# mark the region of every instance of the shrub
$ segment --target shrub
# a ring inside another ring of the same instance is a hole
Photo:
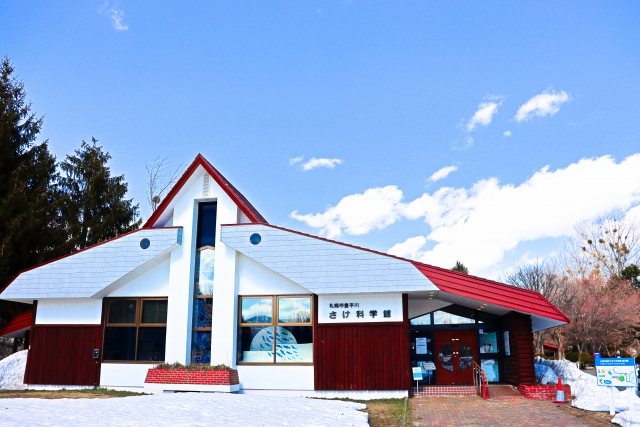
[[[576,362],[578,361],[578,353],[576,352],[565,352],[565,359],[575,363]]]
[[[204,370],[232,370],[232,368],[224,364],[218,365],[189,364],[186,365],[176,362],[171,364],[167,363],[162,363],[155,366],[155,368],[161,369],[176,370],[185,370],[189,371]]]
[[[593,355],[589,353],[583,352],[584,353],[580,353],[579,357],[581,364],[594,365],[594,359]]]

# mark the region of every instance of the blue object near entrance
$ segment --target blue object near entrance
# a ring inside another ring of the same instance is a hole
[[[632,358],[605,358],[599,357],[594,359],[596,371],[597,383],[600,386],[631,387],[637,387],[637,380],[635,364],[635,360]]]

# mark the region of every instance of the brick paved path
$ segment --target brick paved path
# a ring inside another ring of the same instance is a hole
[[[478,397],[430,397],[412,399],[413,415],[413,427],[454,427],[499,426],[540,427],[577,427],[594,425],[559,410],[552,402],[528,400],[483,400]]]

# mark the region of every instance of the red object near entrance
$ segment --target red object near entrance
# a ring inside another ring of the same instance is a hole
[[[436,383],[439,385],[473,385],[473,362],[478,360],[476,349],[477,347],[477,330],[449,330],[447,331],[434,331],[434,345],[436,365]]]
[[[75,385],[90,386],[99,385],[100,371],[100,365],[93,357],[93,350],[102,348],[102,325],[37,325],[32,329],[31,340],[31,348],[28,353],[24,384],[39,385]]]

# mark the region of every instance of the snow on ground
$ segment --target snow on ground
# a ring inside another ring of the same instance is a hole
[[[640,427],[640,412],[636,411],[627,411],[619,413],[612,419],[612,423],[621,425],[623,427]]]
[[[367,408],[364,404],[350,402],[313,399],[215,393],[176,393],[168,394],[102,399],[4,399],[0,401],[0,426],[15,426],[24,425],[27,416],[29,425],[56,427],[80,426],[103,427],[136,427],[143,426],[166,427],[193,426],[302,426],[306,427],[335,426],[368,427],[368,414],[358,410]]]
[[[575,363],[565,360],[548,360],[537,357],[535,359],[536,377],[539,374],[550,376],[548,369],[551,369],[556,376],[562,378],[564,384],[571,384],[571,393],[574,398],[571,403],[574,407],[586,410],[593,411],[609,411],[609,403],[610,399],[608,387],[598,386],[596,380],[595,376],[583,372],[578,369]],[[629,388],[622,392],[613,387],[614,403],[616,412],[628,411],[629,407],[629,394],[632,394],[634,409],[640,411],[640,399],[635,393],[635,389]],[[626,426],[640,427],[640,423],[636,424],[622,424]],[[640,412],[638,416],[640,419]]]
[[[0,360],[0,389],[11,390],[27,388],[23,383],[24,374],[26,367],[26,363],[28,350],[24,350],[13,354],[4,359]]]
[[[548,383],[558,383],[558,378],[554,371],[548,366],[540,364],[535,364],[535,373],[538,383],[545,385]]]

